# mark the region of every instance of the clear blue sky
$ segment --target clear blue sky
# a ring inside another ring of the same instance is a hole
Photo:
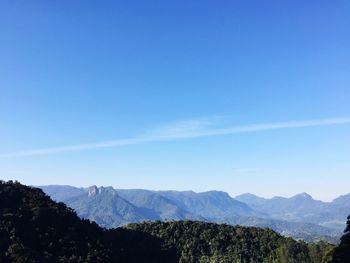
[[[0,172],[2,180],[15,179],[27,184],[111,185],[119,188],[188,189],[199,191],[214,189],[227,191],[232,195],[249,192],[265,196],[279,195],[288,196],[305,191],[317,198],[328,200],[350,191],[350,66],[350,1],[332,1],[185,1],[69,1],[0,1]],[[245,132],[257,124],[263,124],[249,132]],[[287,121],[296,121],[296,125],[289,125]],[[309,120],[316,120],[315,126]]]

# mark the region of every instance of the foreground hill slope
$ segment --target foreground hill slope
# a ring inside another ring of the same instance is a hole
[[[341,241],[338,247],[335,248],[333,255],[333,261],[332,259],[331,263],[346,263],[350,262],[350,214],[347,218],[347,226],[341,239]]]
[[[145,232],[162,239],[169,248],[175,246],[179,254],[180,262],[251,262],[288,263],[319,263],[328,261],[328,252],[334,247],[325,243],[308,244],[284,237],[271,230],[252,227],[230,226],[231,225],[209,223],[197,221],[177,221],[175,222],[154,222],[129,224],[124,228]]]
[[[18,183],[0,181],[0,262],[60,262],[83,263],[133,262],[178,262],[177,255],[171,250],[166,250],[162,248],[161,240],[144,233],[120,228],[113,230],[104,230],[96,224],[86,220],[82,220],[70,209],[63,204],[54,202],[40,189],[24,186]]]

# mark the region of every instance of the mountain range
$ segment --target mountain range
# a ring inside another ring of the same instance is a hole
[[[156,191],[140,189],[115,189],[111,187],[101,187],[93,186],[86,188],[79,188],[71,186],[58,185],[40,186],[43,191],[57,201],[63,202],[68,206],[74,209],[81,218],[89,219],[106,228],[112,228],[130,223],[148,221],[197,220],[235,225],[267,227],[287,236],[308,241],[324,240],[336,243],[344,228],[347,215],[350,214],[350,194],[338,198],[331,202],[324,202],[314,199],[306,193],[299,194],[290,198],[278,197],[267,199],[251,194],[244,194],[232,198],[228,193],[220,191],[211,191],[198,193],[191,191]]]
[[[270,229],[213,223],[193,220],[159,221],[133,223],[110,229],[102,228],[92,221],[79,218],[73,210],[61,202],[55,202],[40,189],[23,185],[18,182],[9,181],[5,182],[0,180],[0,262],[24,262],[28,263],[41,262],[99,263],[120,262],[130,263],[137,262],[154,263],[167,262],[171,263],[196,262],[201,263],[218,262],[311,263],[344,263],[350,261],[349,238],[350,216],[347,225],[347,233],[342,236],[341,242],[338,246],[324,242],[308,243],[294,240],[289,237],[284,237]],[[89,199],[89,205],[104,199],[105,195],[118,203],[113,209],[120,204],[128,206],[127,203],[119,203],[118,194],[113,188],[102,188],[92,187],[84,190],[85,197]],[[127,209],[127,214],[139,211]],[[69,198],[76,198],[73,188],[73,195]],[[201,204],[202,200],[196,200]]]
[[[323,202],[318,200],[314,200],[311,196],[306,193],[301,193],[290,198],[280,197],[274,197],[270,199],[266,199],[252,194],[245,194],[234,197],[235,199],[245,203],[257,212],[264,213],[270,218],[284,220],[294,222],[304,222],[311,223],[327,227],[341,231],[345,228],[344,221],[350,212],[350,194],[338,197],[331,202]]]

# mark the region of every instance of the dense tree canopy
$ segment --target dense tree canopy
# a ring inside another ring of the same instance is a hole
[[[347,219],[347,225],[343,235],[341,239],[341,241],[338,247],[336,247],[333,254],[333,258],[332,263],[346,263],[350,262],[350,214]]]
[[[162,249],[161,240],[144,233],[120,228],[113,230],[104,230],[96,224],[86,220],[82,220],[69,208],[62,203],[55,203],[39,189],[11,182],[0,182],[0,262],[69,262],[73,263],[84,262],[98,263],[115,262],[177,262],[177,255],[172,251]]]
[[[327,253],[333,246],[322,242],[315,244],[308,244],[284,237],[271,230],[252,227],[231,226],[231,225],[207,223],[198,221],[179,221],[175,222],[153,222],[138,224],[129,224],[126,228],[146,232],[162,239],[168,247],[176,247],[180,257],[180,262],[253,262],[304,263],[321,263]]]

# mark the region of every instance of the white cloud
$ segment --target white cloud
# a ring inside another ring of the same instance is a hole
[[[325,126],[345,124],[350,124],[350,117],[346,117],[342,118],[336,118],[320,119],[296,121],[254,124],[250,125],[237,126],[222,128],[213,128],[215,123],[213,121],[203,120],[179,121],[165,126],[150,132],[145,133],[141,136],[132,138],[98,142],[94,143],[81,144],[56,147],[45,148],[26,150],[9,153],[0,154],[0,158],[6,158],[26,156],[46,155],[59,153],[74,152],[104,148],[116,147],[146,143],[164,141],[195,138],[203,137],[218,136],[241,133],[258,132],[272,130],[298,128],[318,126]]]
[[[263,169],[257,168],[245,167],[247,168],[237,168],[232,170],[233,173],[243,173],[258,172],[262,170]]]
[[[152,131],[145,133],[145,137],[153,138],[157,140],[163,138],[167,139],[170,138],[174,139],[179,138],[183,138],[196,137],[196,135],[200,133],[208,130],[217,123],[212,120],[206,120],[185,120],[173,122],[171,123],[152,130]]]

